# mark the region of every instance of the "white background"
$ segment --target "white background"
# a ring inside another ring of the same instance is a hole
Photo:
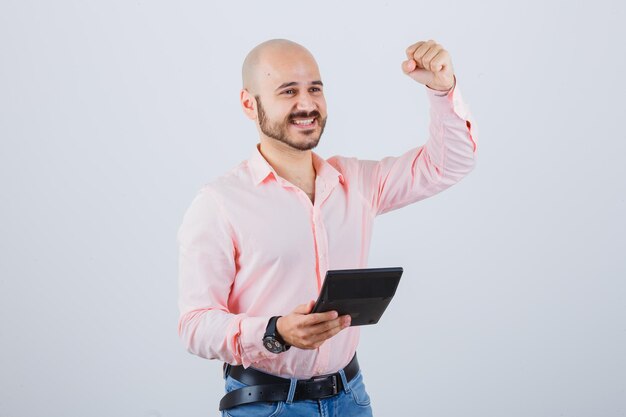
[[[333,2],[48,1],[0,0],[0,417],[85,416],[189,417],[215,415],[223,389],[220,363],[188,355],[178,337],[176,229],[198,188],[249,156],[258,139],[253,124],[242,115],[238,101],[241,61],[252,47],[268,38],[285,37],[306,45],[319,61],[329,107],[328,125],[317,152],[326,158],[336,154],[375,159],[400,154],[427,139],[428,105],[423,87],[402,74],[400,67],[406,46],[419,40],[434,39],[451,52],[459,88],[475,118],[479,152],[477,168],[461,182],[438,196],[378,217],[371,252],[370,267],[401,265],[406,269],[396,297],[378,326],[363,328],[359,356],[376,416],[626,416],[626,165],[625,104],[624,3],[616,1],[572,2],[351,1]]]

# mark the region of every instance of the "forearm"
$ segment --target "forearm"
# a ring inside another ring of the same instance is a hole
[[[228,219],[217,195],[210,187],[205,187],[198,194],[185,214],[178,233],[179,251],[179,293],[178,304],[180,313],[178,325],[178,333],[188,351],[198,356],[209,359],[217,359],[233,364],[243,364],[247,366],[268,356],[269,352],[264,349],[262,342],[263,333],[269,317],[251,317],[246,314],[232,314],[229,310],[229,299],[236,272],[236,242]]]
[[[362,174],[363,192],[367,200],[371,202],[374,211],[378,215],[435,195],[459,181],[473,169],[475,163],[476,145],[470,128],[473,124],[470,119],[469,113],[462,100],[456,84],[448,93],[441,96],[434,95],[440,93],[426,87],[430,106],[429,138],[425,144],[411,149],[398,157],[386,157],[379,161],[367,161],[359,162],[359,170]]]
[[[473,136],[474,124],[469,111],[456,84],[456,77],[455,84],[451,91],[441,93],[428,88],[427,93],[430,104],[429,138],[424,147],[426,153],[420,162],[425,165],[424,170],[434,172],[442,186],[449,186],[459,181],[473,169],[476,160],[477,146],[475,135]]]
[[[264,349],[262,342],[263,334],[269,317],[251,317],[244,314],[234,314],[218,309],[198,309],[181,315],[178,325],[178,333],[186,348],[192,354],[209,359],[217,359],[228,363],[247,366],[264,359],[271,357],[271,353]]]

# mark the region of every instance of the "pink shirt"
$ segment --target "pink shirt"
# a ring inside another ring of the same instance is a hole
[[[314,205],[304,191],[278,176],[256,147],[250,158],[219,178],[205,185],[199,192],[188,209],[178,232],[179,251],[179,333],[188,351],[201,357],[250,366],[283,377],[307,378],[335,372],[347,365],[357,349],[360,331],[358,326],[345,329],[315,350],[292,349],[276,355],[265,349],[261,341],[270,316],[288,314],[298,305],[317,298],[327,269],[366,268],[374,217],[429,197],[455,184],[472,170],[476,155],[476,143],[469,111],[462,99],[459,89],[456,85],[447,95],[425,87],[430,104],[429,141],[397,157],[386,157],[379,161],[334,156],[326,160],[312,153],[316,174]]]

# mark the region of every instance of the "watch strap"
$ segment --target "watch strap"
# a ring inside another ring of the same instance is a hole
[[[277,329],[277,321],[281,316],[274,316],[270,318],[266,329],[264,337],[271,337],[275,339],[284,346],[284,351],[288,350],[291,346],[287,344],[279,333]]]

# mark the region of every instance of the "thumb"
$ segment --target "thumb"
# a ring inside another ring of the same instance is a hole
[[[432,82],[433,75],[430,71],[423,68],[419,67],[416,61],[412,59],[407,60],[402,62],[402,71],[408,76],[414,80],[422,84],[427,84]]]
[[[428,70],[416,67],[415,69],[405,74],[414,80],[420,83],[425,85],[432,84],[433,78],[434,77],[433,73]]]
[[[296,313],[303,314],[309,314],[315,304],[315,300],[312,300],[307,303],[299,305],[295,308],[293,312]]]
[[[407,60],[402,62],[402,70],[405,74],[409,74],[411,72],[416,69],[417,65],[415,60],[411,59]]]

